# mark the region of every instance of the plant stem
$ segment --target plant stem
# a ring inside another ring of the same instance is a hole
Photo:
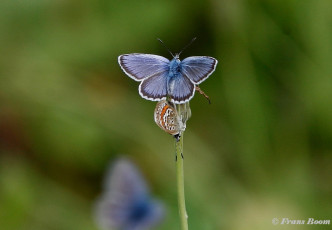
[[[177,179],[178,199],[178,205],[180,218],[181,226],[181,230],[188,230],[188,224],[187,220],[188,216],[187,215],[185,203],[184,183],[184,179],[183,158],[183,133],[182,131],[179,141],[175,140],[176,153]]]

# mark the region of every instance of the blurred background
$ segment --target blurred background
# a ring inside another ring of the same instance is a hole
[[[326,229],[328,226],[274,226],[271,222],[273,218],[306,219],[331,219],[332,213],[332,22],[332,2],[328,0],[297,1],[293,0],[219,0],[182,2],[171,0],[148,1],[108,0],[93,1],[1,0],[0,6],[0,229],[47,230],[69,229],[92,230],[97,229],[93,216],[93,205],[101,190],[105,170],[111,161],[121,155],[129,156],[143,172],[155,197],[164,201],[168,209],[168,215],[158,229],[179,229],[174,154],[174,140],[153,122],[153,113],[156,103],[142,99],[138,93],[138,84],[123,73],[117,62],[118,55],[133,52],[156,54],[171,58],[169,54],[155,38],[160,37],[172,52],[178,52],[194,37],[198,38],[181,56],[205,55],[217,58],[219,62],[215,73],[200,86],[210,97],[213,104],[208,104],[205,98],[197,93],[191,102],[192,118],[188,121],[184,141],[186,196],[190,230],[239,229]]]

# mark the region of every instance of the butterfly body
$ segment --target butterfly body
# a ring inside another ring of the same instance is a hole
[[[145,198],[142,199],[137,201],[133,204],[129,213],[128,214],[128,219],[129,219],[131,223],[135,223],[140,222],[145,219],[149,215],[152,210],[152,207],[151,202],[149,199]]]
[[[133,79],[141,82],[139,88],[139,94],[144,98],[148,100],[157,101],[163,100],[169,98],[172,103],[179,104],[185,103],[193,98],[195,91],[195,86],[201,83],[209,77],[214,71],[217,64],[217,60],[211,57],[203,56],[196,56],[185,58],[182,62],[179,58],[179,55],[175,55],[171,61],[161,56],[149,54],[144,54],[135,53],[129,54],[120,55],[118,59],[119,65],[126,74]]]
[[[181,62],[178,56],[176,55],[170,62],[169,67],[170,65],[169,70],[169,77],[175,76],[179,74],[181,67]]]

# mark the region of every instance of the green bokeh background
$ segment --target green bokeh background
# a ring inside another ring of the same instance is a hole
[[[166,203],[168,214],[160,229],[179,229],[173,139],[157,127],[153,120],[153,111],[156,103],[142,99],[137,92],[138,84],[123,73],[116,62],[119,54],[136,52],[156,54],[172,58],[156,38],[161,38],[173,52],[177,52],[194,37],[199,37],[181,56],[205,55],[217,58],[219,62],[215,73],[200,86],[212,99],[211,105],[198,93],[191,102],[192,118],[188,121],[184,141],[186,195],[190,230],[287,229],[327,229],[327,226],[274,226],[271,222],[272,218],[306,219],[310,217],[317,219],[331,219],[332,215],[332,28],[332,0],[265,0],[155,1],[101,0],[97,1],[1,0],[0,6],[0,230],[56,230],[69,229],[92,230],[97,228],[93,218],[93,205],[101,190],[102,179],[109,162],[121,155],[130,156],[143,171],[155,195]]]

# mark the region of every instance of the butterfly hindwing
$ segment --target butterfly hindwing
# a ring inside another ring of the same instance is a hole
[[[214,71],[216,67],[218,61],[214,58],[206,56],[194,56],[186,58],[181,62],[181,71],[183,75],[187,76],[190,80],[196,84],[200,84],[201,83],[209,77]]]
[[[139,92],[142,97],[148,100],[155,101],[159,101],[166,98],[167,94],[167,84],[168,72],[163,72],[144,79],[139,86]]]
[[[168,72],[169,66],[169,60],[163,57],[158,55],[146,54],[132,53],[134,54],[128,54],[120,55],[118,58],[119,65],[120,65],[122,69],[128,76],[137,81],[141,81],[146,78],[157,74],[161,74],[165,72]]]
[[[171,98],[171,102],[178,104],[181,104],[187,102],[194,96],[195,90],[195,86],[193,82],[188,78],[180,72],[171,78],[170,78],[168,82],[168,89],[167,89],[169,97]]]

